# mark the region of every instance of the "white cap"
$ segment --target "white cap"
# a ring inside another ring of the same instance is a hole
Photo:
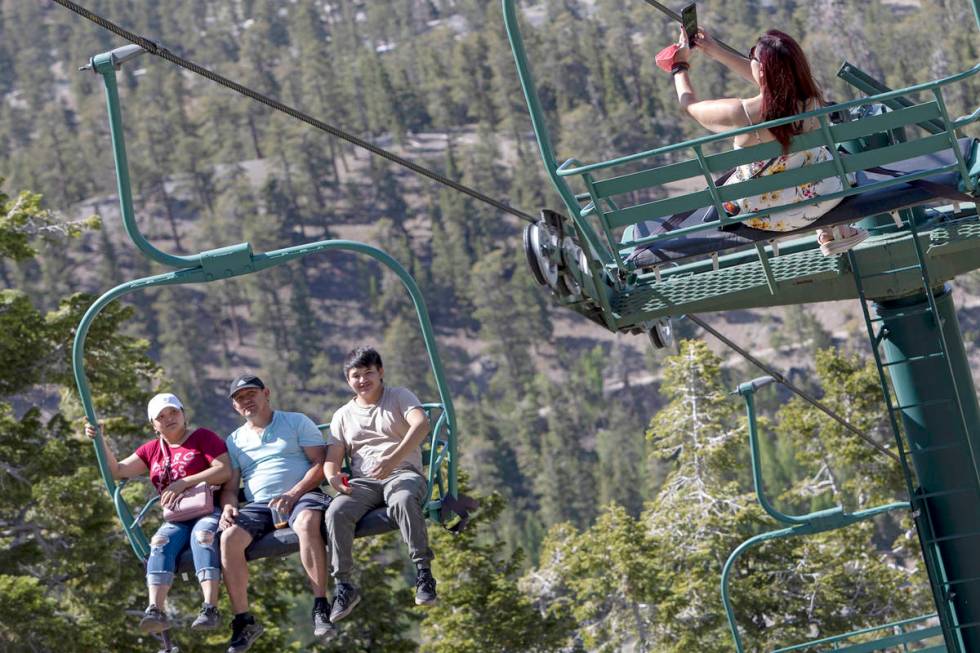
[[[179,399],[174,394],[168,393],[162,393],[154,396],[148,404],[147,410],[149,419],[152,422],[166,407],[172,407],[181,410],[183,406]]]

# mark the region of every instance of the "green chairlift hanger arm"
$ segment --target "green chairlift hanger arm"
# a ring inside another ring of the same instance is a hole
[[[837,529],[895,510],[910,510],[909,502],[895,502],[851,513],[845,513],[842,506],[801,515],[789,515],[777,509],[769,500],[765,492],[762,471],[762,464],[758,443],[758,432],[754,399],[754,395],[757,390],[776,381],[772,376],[764,376],[739,385],[736,392],[742,396],[745,403],[748,422],[750,451],[753,482],[757,498],[764,511],[777,521],[789,527],[759,534],[747,540],[734,550],[724,565],[721,580],[721,595],[732,635],[738,653],[743,653],[745,648],[737,626],[729,592],[730,576],[736,560],[747,550],[766,541],[804,535],[810,535]],[[919,641],[910,637],[908,641]]]
[[[446,460],[448,468],[448,494],[455,499],[458,495],[457,482],[457,428],[454,408],[435,341],[434,333],[423,296],[415,281],[399,262],[380,249],[363,243],[343,240],[325,240],[254,254],[247,242],[207,251],[193,256],[176,256],[156,249],[141,233],[135,220],[120,104],[115,76],[119,66],[143,52],[139,46],[127,46],[92,58],[92,67],[104,80],[122,215],[127,234],[147,257],[178,270],[123,283],[102,295],[85,313],[76,331],[72,352],[73,370],[86,418],[95,426],[98,422],[85,369],[85,343],[91,323],[108,304],[133,291],[167,285],[205,283],[249,274],[270,268],[313,254],[329,250],[346,250],[369,256],[394,272],[402,282],[413,301],[443,410],[436,427],[447,430],[448,444],[441,453],[432,452],[432,460]],[[114,482],[103,454],[100,431],[94,444],[100,472],[134,552],[143,560],[149,554],[148,542],[120,493],[121,485]],[[438,471],[430,469],[430,476]]]

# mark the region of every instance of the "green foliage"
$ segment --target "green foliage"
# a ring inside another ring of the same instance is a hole
[[[596,450],[598,466],[596,474],[599,491],[599,504],[616,503],[623,506],[631,515],[637,516],[642,508],[646,478],[646,458],[642,428],[637,425],[636,415],[632,415],[626,410],[615,412],[610,418],[607,426],[598,430],[596,437]]]
[[[636,650],[666,652],[731,650],[731,638],[717,589],[722,565],[732,551],[751,536],[780,527],[764,513],[749,490],[745,432],[739,420],[740,403],[722,392],[720,362],[701,342],[682,341],[677,354],[664,360],[665,392],[671,400],[652,420],[649,434],[654,455],[669,460],[672,468],[665,482],[638,521],[619,506],[607,506],[591,526],[580,531],[568,523],[552,527],[544,541],[540,565],[525,576],[522,585],[543,611],[571,610],[576,626],[574,640],[595,651]],[[748,650],[766,650],[911,616],[928,609],[929,597],[915,548],[906,531],[910,525],[891,516],[847,528],[806,537],[775,540],[750,550],[737,561],[731,589],[738,625]],[[829,489],[814,470],[828,467],[860,504],[877,503],[894,491],[891,475],[872,463],[858,465],[859,454],[843,440],[834,440],[826,428],[803,430],[798,415],[810,408],[792,401],[778,412],[774,429],[799,458],[799,465],[789,471],[790,487],[766,488],[787,512],[812,510],[807,501]],[[864,409],[877,397],[877,387],[867,381],[867,367],[827,351],[818,356],[818,368],[830,402],[845,401]],[[819,461],[805,454],[802,448],[813,440],[830,440]],[[842,501],[837,492],[829,500]]]
[[[466,531],[456,537],[445,531],[436,531],[431,542],[438,554],[433,567],[434,573],[439,582],[440,602],[437,607],[429,609],[422,624],[423,648],[436,653],[508,653],[512,651],[539,652],[557,650],[567,635],[570,624],[567,610],[557,609],[541,613],[519,589],[517,578],[522,565],[522,555],[519,550],[507,556],[502,553],[503,543],[492,534],[493,524],[504,507],[498,495],[481,497],[481,508]]]
[[[46,588],[38,578],[16,575],[0,575],[0,615],[9,626],[0,627],[0,643],[5,651],[12,653],[32,653],[39,650],[80,651],[93,650],[98,644],[91,632],[82,631],[65,638],[65,616],[61,605],[53,598],[46,595]]]
[[[774,347],[789,346],[805,347],[808,351],[824,349],[833,345],[833,339],[831,335],[822,325],[810,309],[805,305],[793,305],[785,308],[785,318],[782,325],[774,331],[771,341]]]
[[[726,470],[732,468],[737,456],[739,430],[734,423],[733,405],[721,385],[720,362],[703,341],[681,341],[679,354],[664,361],[662,391],[670,402],[651,421],[647,436],[651,443],[653,455],[658,458],[675,460],[678,468],[675,477],[693,480],[692,492],[711,484],[724,483],[730,478]]]
[[[679,356],[668,360],[666,373],[673,401],[653,419],[650,433],[662,453],[672,455],[675,467],[645,517],[658,550],[659,574],[677,580],[659,595],[655,632],[670,645],[662,650],[729,650],[730,642],[716,593],[722,562],[735,547],[754,533],[776,528],[747,491],[748,470],[744,455],[745,438],[735,419],[736,402],[722,396],[718,361],[703,345],[683,342]],[[894,555],[918,558],[906,543],[889,544],[904,529],[890,517],[815,536],[776,541],[747,553],[737,564],[732,590],[738,623],[748,643],[766,648],[843,632],[912,615],[928,606],[926,586],[916,565],[895,564]],[[891,500],[897,488],[894,467],[870,455],[866,445],[838,431],[822,414],[819,420],[810,405],[794,400],[780,411],[772,431],[790,442],[798,465],[791,488],[766,488],[786,512],[803,512],[840,503],[865,507]],[[829,395],[823,399],[865,428],[882,412],[877,405],[879,390],[871,368],[827,350],[818,354],[818,374]],[[894,551],[889,556],[869,545],[883,538]],[[830,495],[823,505],[808,503],[822,492]]]
[[[540,566],[522,580],[522,585],[541,604],[551,610],[570,610],[577,625],[577,634],[589,651],[617,652],[631,645],[638,651],[656,651],[650,630],[653,620],[652,599],[656,596],[657,570],[655,561],[659,553],[642,523],[632,518],[622,507],[610,503],[590,528],[580,533],[568,524],[555,525],[549,532],[543,545]]]
[[[751,520],[759,511],[753,509],[745,482],[738,478],[746,479],[745,434],[737,420],[738,405],[722,389],[720,361],[701,341],[681,341],[678,355],[665,359],[663,391],[671,401],[652,418],[648,436],[655,457],[672,461],[673,469],[643,516],[655,548],[661,552],[657,559],[658,573],[663,582],[656,598],[656,620],[651,629],[666,651],[685,651],[696,645],[700,651],[727,650],[729,644],[717,592],[722,560],[740,541],[739,525],[743,534],[758,523]]]
[[[499,250],[486,255],[472,270],[470,281],[472,289],[471,294],[475,307],[474,316],[480,324],[481,336],[498,367],[497,383],[514,388],[524,388],[534,376],[533,359],[526,354],[536,349],[538,344],[550,338],[551,326],[543,306],[541,294],[535,291],[527,274],[518,274],[514,267],[519,263],[514,256]]]
[[[0,357],[5,363],[3,372],[0,378],[0,394],[7,396],[29,387],[40,380],[43,369],[42,356],[49,352],[44,332],[45,323],[42,315],[35,309],[30,300],[22,291],[4,289],[0,291]]]
[[[604,425],[606,418],[602,410],[603,387],[602,370],[603,351],[597,347],[572,365],[569,371],[569,381],[561,384],[553,383],[543,375],[538,377],[536,390],[546,405],[551,407],[545,418],[547,426],[541,437],[535,486],[540,502],[540,516],[547,525],[572,520],[579,528],[590,524],[597,511],[595,500],[595,461],[594,444],[587,441],[587,435],[593,434]]]
[[[96,216],[74,221],[65,220],[41,207],[41,194],[23,191],[15,198],[11,198],[2,191],[4,179],[0,176],[0,257],[18,261],[22,261],[33,258],[38,252],[30,242],[39,236],[51,241],[61,242],[67,238],[80,236],[83,230],[100,228],[101,220]]]
[[[78,295],[64,299],[56,310],[44,316],[23,293],[7,289],[2,294],[3,358],[12,363],[0,371],[0,496],[0,588],[0,641],[8,651],[54,650],[83,651],[138,647],[141,638],[135,635],[122,608],[142,592],[142,570],[128,558],[127,546],[116,526],[108,500],[92,501],[102,491],[89,453],[90,445],[74,434],[70,420],[79,414],[77,404],[66,395],[71,384],[70,343],[77,323],[90,297]],[[119,324],[129,315],[128,309],[116,308],[97,321],[90,334],[87,360],[96,389],[95,400],[98,407],[126,415],[136,401],[141,407],[146,398],[145,389],[156,368],[145,356],[146,343],[118,333]],[[55,398],[54,411],[32,407],[18,415],[13,403],[28,396]],[[138,422],[120,418],[122,432],[135,429]],[[27,239],[12,257],[32,251],[32,242]],[[25,192],[35,210],[40,210],[40,198]]]
[[[874,454],[867,444],[842,426],[799,398],[794,398],[779,411],[777,432],[786,433],[794,451],[794,458],[802,468],[822,471],[819,475],[810,479],[810,487],[799,493],[809,497],[824,495],[825,499],[855,509],[893,500],[906,494],[900,466],[882,455]],[[826,393],[821,401],[887,449],[894,450],[895,446],[880,389],[877,371],[872,360],[864,360],[856,355],[841,355],[829,348],[816,353],[816,372]]]

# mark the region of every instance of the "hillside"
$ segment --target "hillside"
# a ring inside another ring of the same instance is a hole
[[[706,341],[654,352],[645,336],[615,335],[556,305],[533,280],[523,259],[521,222],[147,55],[119,73],[138,223],[148,239],[163,251],[186,254],[246,241],[258,252],[329,238],[357,240],[383,248],[403,264],[422,287],[459,414],[461,463],[468,489],[492,506],[475,539],[440,540],[447,586],[486,608],[490,595],[468,595],[466,564],[475,559],[528,631],[552,640],[535,650],[642,650],[659,651],[728,650],[728,634],[716,601],[717,568],[738,537],[759,531],[762,518],[751,505],[740,403],[725,394],[735,383],[761,373],[685,320],[675,322],[678,336]],[[204,66],[532,214],[560,203],[543,175],[496,0],[249,0],[161,3],[88,0],[85,6]],[[138,394],[165,387],[183,397],[193,422],[225,434],[240,423],[226,397],[228,379],[248,368],[269,382],[276,406],[325,422],[350,393],[340,368],[345,353],[360,344],[378,345],[389,381],[432,399],[435,393],[413,308],[396,278],[364,258],[332,252],[235,281],[134,293],[123,302],[133,315],[101,322],[107,331],[141,339],[160,370],[149,372],[131,359],[142,345],[115,348],[123,381],[114,380],[111,361],[98,359],[100,410],[128,425],[115,442],[120,451],[141,440],[146,415]],[[24,291],[44,324],[57,324],[67,297],[88,292],[82,304],[124,281],[165,271],[139,255],[122,229],[102,90],[97,76],[76,71],[91,56],[124,43],[48,0],[0,0],[0,189],[10,196],[31,189],[67,221],[100,215],[103,227],[69,239],[38,240],[37,257],[0,257],[2,289]],[[675,142],[700,132],[679,113],[668,76],[654,66],[654,53],[675,38],[675,27],[641,0],[545,0],[522,3],[528,48],[559,156],[595,161]],[[935,0],[801,1],[722,0],[698,4],[702,23],[739,48],[773,25],[799,36],[829,97],[843,101],[858,94],[832,75],[846,59],[895,88],[964,70],[980,58],[968,4]],[[863,429],[886,442],[861,312],[855,301],[702,316],[719,329],[810,391],[850,410]],[[764,447],[788,502],[807,509],[836,503],[822,475],[837,464],[859,501],[888,500],[898,489],[892,472],[815,416],[775,393],[760,402],[775,435]],[[780,564],[798,554],[827,566],[845,548],[871,570],[865,579],[831,576],[834,597],[846,596],[847,582],[872,584],[862,598],[896,587],[894,604],[867,603],[868,614],[889,614],[921,605],[914,545],[890,546],[908,526],[896,521],[766,555]],[[74,474],[93,474],[67,367],[67,330],[42,362],[54,369],[5,397],[11,443],[26,433],[46,433],[51,451],[67,440]],[[663,483],[693,464],[683,393],[703,392],[711,429],[709,496],[678,503]],[[955,299],[975,378],[980,378],[980,274],[957,280]],[[449,612],[405,617],[402,606],[394,651],[438,641]],[[751,88],[703,58],[693,64],[695,84],[703,96],[745,95]],[[365,548],[381,593],[404,575],[379,548]],[[779,639],[766,630],[785,595],[776,595],[755,614],[758,638]],[[951,114],[972,110],[980,93],[976,84],[949,98]],[[602,538],[608,531],[633,567],[614,569]],[[818,629],[851,627],[860,620],[846,610],[831,613]],[[280,618],[299,610],[299,599],[284,590],[271,611]],[[281,630],[266,645],[305,647],[307,635]],[[262,568],[270,587],[285,587],[285,566]],[[110,533],[108,501],[86,527]],[[793,637],[810,633],[800,611],[785,620]],[[142,589],[135,577],[119,580],[133,606]],[[467,627],[477,633],[488,615],[469,606]],[[842,353],[837,367],[816,360],[822,348]],[[829,453],[813,452],[814,432],[826,436]],[[337,649],[370,650],[354,639],[336,643]],[[129,556],[119,537],[111,555]],[[670,580],[690,573],[690,586]]]

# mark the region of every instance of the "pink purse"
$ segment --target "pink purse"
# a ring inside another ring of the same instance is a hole
[[[174,508],[163,507],[163,518],[169,522],[181,522],[199,518],[211,514],[214,510],[214,500],[212,488],[204,481],[182,492]],[[169,447],[161,436],[161,449],[164,453],[165,463],[165,477],[168,485],[172,482],[171,475],[171,463]]]

